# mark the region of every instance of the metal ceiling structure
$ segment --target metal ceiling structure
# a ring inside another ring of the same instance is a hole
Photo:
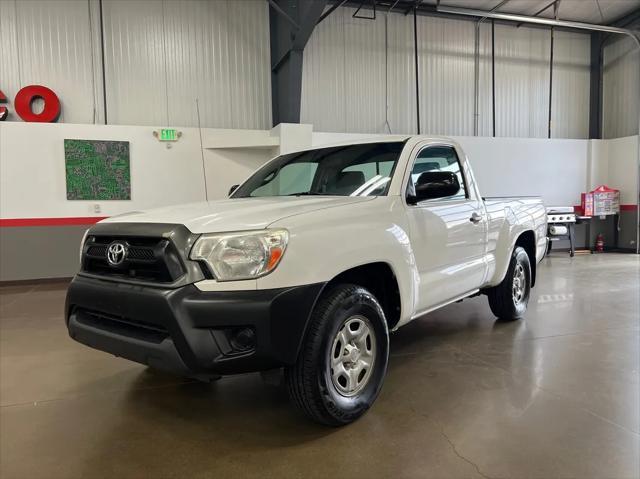
[[[365,9],[374,9],[380,12],[397,12],[410,13],[415,8],[418,14],[445,15],[438,7],[446,8],[450,7],[471,9],[490,12],[499,9],[501,13],[505,13],[551,19],[555,18],[554,5],[558,6],[557,11],[558,17],[564,20],[603,25],[613,24],[627,17],[640,9],[640,0],[563,0],[559,2],[555,0],[509,0],[505,2],[501,0],[349,0],[334,0],[331,6],[344,5]]]
[[[478,24],[488,18],[493,22],[500,21],[521,25],[539,26],[550,29],[552,38],[554,29],[562,28],[592,32],[592,60],[601,59],[603,46],[607,38],[603,34],[616,34],[631,37],[640,50],[640,31],[623,28],[640,19],[640,0],[448,0],[444,2],[440,0],[334,0],[328,8],[322,13],[317,10],[305,18],[307,25],[319,23],[338,7],[348,5],[357,8],[354,17],[375,21],[377,12],[385,13],[394,12],[408,14],[412,13],[414,17],[414,37],[417,33],[415,22],[416,15],[432,15],[471,19]],[[640,116],[638,122],[638,138],[637,183],[638,187],[636,231],[636,252],[640,254]],[[297,3],[302,7],[311,0],[268,0],[274,9],[276,15],[291,23],[290,18],[277,6],[285,3],[293,12]],[[300,56],[299,68],[301,74],[294,73],[296,89],[286,89],[297,98],[297,115],[292,115],[299,120],[301,88],[302,50],[294,49]],[[592,107],[601,103],[601,64],[598,60],[598,72],[592,67],[592,77],[598,76],[596,88],[592,88]],[[591,109],[590,115],[593,119],[598,114],[596,138],[600,136],[600,108]],[[416,53],[416,71],[415,88],[419,98],[418,58]],[[302,45],[302,49],[311,32],[301,28],[305,40]],[[552,76],[553,66],[553,44],[552,40],[550,72]],[[309,7],[297,9],[297,13],[313,11]],[[362,9],[371,11],[356,16]],[[420,133],[420,125],[418,116],[418,133]],[[274,112],[278,108],[274,102]],[[551,88],[549,102],[551,106]],[[594,56],[594,49],[599,54]],[[415,46],[417,53],[417,36]]]
[[[501,8],[499,12],[529,16],[538,16],[542,18],[555,18],[553,5],[558,4],[558,17],[564,20],[582,22],[594,24],[612,24],[640,7],[640,0],[562,0],[558,2],[547,0],[511,0]],[[435,6],[439,3],[443,7],[457,7],[481,10],[490,10],[496,7],[500,2],[499,0],[440,0],[423,0],[423,4]]]

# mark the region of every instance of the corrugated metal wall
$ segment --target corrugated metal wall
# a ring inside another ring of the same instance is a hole
[[[319,131],[372,132],[382,133],[389,130],[385,126],[385,28],[384,21],[371,21],[354,19],[350,16],[354,10],[345,8],[336,11],[318,26],[304,52],[303,87],[301,102],[301,122],[307,123],[312,116],[314,128]]]
[[[589,138],[590,69],[590,35],[561,31],[556,31],[554,35],[554,56],[552,94],[552,113],[551,134],[552,138]]]
[[[167,79],[165,52],[163,0],[131,0],[126,2],[110,1],[103,1],[104,43],[104,52],[107,116],[108,124],[155,125],[169,125]]]
[[[603,138],[610,138],[624,137],[638,134],[638,119],[639,115],[638,106],[640,91],[640,75],[639,70],[640,54],[633,40],[629,38],[619,36],[614,38],[604,47],[603,90]]]
[[[11,101],[22,87],[32,84],[42,84],[54,90],[60,98],[62,103],[61,121],[76,123],[92,123],[94,116],[94,92],[92,50],[92,37],[90,29],[89,3],[70,0],[30,1],[13,1],[1,0],[0,5],[0,87]],[[8,119],[14,121],[17,117],[13,111]]]
[[[319,131],[346,131],[345,74],[347,67],[345,63],[344,14],[343,9],[338,9],[315,28],[314,32],[304,50],[304,60],[301,101],[301,123],[314,123],[315,129]]]
[[[326,131],[364,133],[416,133],[415,78],[413,55],[413,29],[408,29],[407,18],[397,15],[389,16],[386,29],[384,16],[378,16],[376,21],[352,18],[355,9],[339,8],[316,27],[304,51],[304,61],[301,106],[301,123],[313,123],[315,131]]]
[[[417,133],[416,103],[414,47],[413,25],[408,23],[408,18],[402,15],[388,15],[388,28],[387,32],[388,42],[387,92],[388,98],[388,131],[395,133]]]
[[[271,103],[268,4],[262,0],[128,0],[103,0],[104,52],[108,124],[198,126],[196,97],[199,101],[201,122],[203,127],[266,128],[271,127]],[[63,104],[61,121],[90,124],[103,121],[102,64],[99,29],[99,3],[95,0],[38,0],[26,1],[0,0],[0,86],[11,99],[21,86],[34,83],[44,84],[57,92]]]
[[[215,0],[103,0],[107,109],[108,123],[122,124],[197,126],[196,97],[199,101],[201,124],[206,127],[268,128],[271,124],[268,5],[264,0]],[[316,28],[305,50],[301,120],[322,131],[417,133],[412,15],[378,13],[376,21],[352,18],[353,8],[339,8]],[[38,82],[54,88],[63,102],[62,121],[80,123],[100,122],[104,119],[98,0],[1,0],[0,5],[0,87],[12,99],[20,87]],[[437,134],[472,135],[474,131],[474,22],[418,16],[421,132]],[[547,137],[549,81],[549,30],[496,24],[496,136]],[[589,64],[589,35],[556,31],[552,107],[552,137],[587,138],[588,132]],[[605,47],[604,114],[605,137],[633,135],[637,126],[638,73],[630,41],[621,40]],[[491,24],[485,21],[480,32],[478,135],[492,135],[491,74]]]
[[[495,29],[496,134],[496,136],[546,138],[548,134],[550,38],[549,30],[496,24]]]
[[[417,21],[418,43],[418,59],[420,86],[420,116],[422,133],[467,136],[473,135],[474,109],[475,47],[474,26],[473,22],[435,17],[418,16]]]
[[[110,123],[159,124],[198,126],[196,99],[198,100],[202,125],[209,127],[252,128],[269,128],[271,121],[268,7],[265,1],[202,1],[130,0],[126,2],[110,0],[104,1],[105,57],[107,92],[107,114]]]
[[[377,20],[354,19],[352,8],[339,8],[316,28],[305,50],[301,120],[312,124],[320,131],[416,133],[413,15],[377,13]],[[475,24],[470,21],[420,16],[417,18],[420,88],[420,112],[421,134],[474,135],[475,43]],[[548,137],[550,30],[495,24],[496,84],[496,136]],[[588,34],[556,32],[552,108],[552,137],[588,138],[588,119],[590,38]],[[492,135],[491,56],[491,22],[486,22],[480,27],[478,135]],[[386,58],[386,96],[370,84],[384,75]],[[387,24],[385,54],[385,20]]]
[[[480,24],[479,39],[479,57],[478,64],[479,68],[478,79],[478,88],[479,92],[477,113],[478,117],[478,136],[493,136],[492,77],[493,79],[492,60],[492,26],[489,20]]]

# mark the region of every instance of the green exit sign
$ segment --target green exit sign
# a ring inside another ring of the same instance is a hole
[[[160,131],[159,140],[162,141],[177,141],[179,137],[179,132],[175,129],[161,129]]]

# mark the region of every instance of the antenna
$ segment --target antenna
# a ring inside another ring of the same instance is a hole
[[[204,154],[202,136],[202,131],[199,104],[198,98],[196,98],[196,105],[198,124],[200,143],[201,154],[202,166],[203,178],[204,182],[205,196],[206,201],[208,202],[208,191],[206,173]]]

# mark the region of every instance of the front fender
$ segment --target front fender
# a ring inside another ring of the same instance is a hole
[[[274,223],[271,227],[285,227],[289,232],[289,243],[280,264],[274,272],[257,280],[257,289],[269,289],[330,281],[344,271],[367,264],[381,262],[388,264],[394,273],[398,284],[401,302],[401,320],[412,315],[416,296],[415,289],[418,284],[419,278],[415,260],[408,234],[406,222],[397,201],[392,198],[384,197],[368,202],[343,208],[336,208],[290,218]]]

